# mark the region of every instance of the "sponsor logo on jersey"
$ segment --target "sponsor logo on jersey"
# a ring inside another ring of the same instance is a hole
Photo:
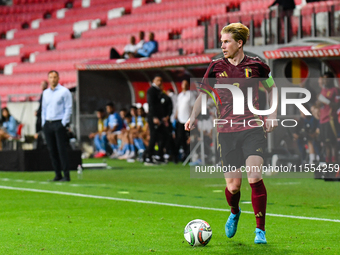
[[[220,72],[219,77],[228,77],[228,73],[227,75],[226,71],[225,71],[221,73]]]

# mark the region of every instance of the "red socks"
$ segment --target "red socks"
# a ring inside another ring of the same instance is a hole
[[[252,194],[251,196],[253,209],[255,214],[257,227],[258,228],[264,231],[265,229],[265,218],[267,199],[267,194],[265,186],[262,179],[259,182],[255,183],[251,183],[250,185],[252,189]]]
[[[262,179],[259,182],[250,184],[250,185],[252,189],[252,193],[251,197],[253,209],[255,214],[257,227],[258,228],[264,231],[265,231],[265,218],[267,199],[267,194],[265,186]],[[228,189],[226,187],[225,191],[225,195],[229,205],[231,208],[231,212],[236,215],[239,211],[240,191],[235,194],[230,193]]]
[[[336,161],[336,157],[334,156],[332,156],[332,163],[335,163]]]
[[[234,214],[237,214],[239,211],[240,192],[240,191],[235,194],[230,193],[226,186],[225,191],[225,195],[228,203],[231,208],[231,212]]]

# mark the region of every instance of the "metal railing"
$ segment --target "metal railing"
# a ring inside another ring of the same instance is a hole
[[[280,7],[276,6],[269,8],[267,13],[264,17],[259,27],[258,21],[256,27],[253,15],[249,21],[249,17],[244,18],[244,16],[239,15],[239,19],[238,21],[248,26],[250,31],[250,36],[247,45],[250,46],[254,46],[280,44],[285,44],[307,37],[333,37],[340,36],[340,11],[335,11],[340,8],[340,2],[337,2],[332,5],[327,7],[327,11],[323,12],[316,12],[316,7],[312,7],[312,14],[302,14],[304,13],[303,9],[295,10],[295,14],[290,17],[284,16]],[[205,49],[209,49],[218,48],[220,44],[220,32],[223,27],[231,23],[228,17],[224,18],[212,18],[209,23],[205,23]]]

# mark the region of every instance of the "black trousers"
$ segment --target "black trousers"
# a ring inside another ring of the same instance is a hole
[[[163,153],[164,145],[164,140],[162,137],[164,136],[165,128],[163,124],[156,126],[152,121],[148,121],[150,132],[150,138],[149,145],[146,150],[146,157],[151,159],[152,155],[155,155],[155,149],[154,149],[156,142],[158,145],[158,154],[162,160],[163,158],[164,151]]]
[[[173,155],[174,157],[175,153],[175,142],[172,136],[172,123],[169,121],[167,126],[164,127],[164,131],[163,138],[164,147],[166,154]]]
[[[177,155],[180,148],[182,145],[185,155],[187,156],[189,153],[189,147],[187,143],[187,141],[190,135],[189,131],[186,131],[184,127],[186,125],[179,122],[177,122],[176,127],[176,151]]]
[[[41,117],[37,117],[36,126],[36,133],[38,133],[42,130],[41,123],[42,125],[41,118]]]
[[[120,56],[116,49],[115,48],[111,48],[110,53],[110,59],[119,59],[120,57]]]
[[[53,167],[55,171],[57,177],[62,177],[62,170],[64,173],[64,178],[70,178],[69,170],[69,166],[68,151],[69,145],[67,133],[66,128],[62,125],[61,120],[57,121],[46,121],[44,125],[43,130],[45,135],[46,141]]]

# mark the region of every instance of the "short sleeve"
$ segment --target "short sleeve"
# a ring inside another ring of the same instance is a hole
[[[262,78],[268,79],[267,78],[271,77],[271,71],[268,65],[262,62],[262,64],[261,62],[262,70],[261,74]]]
[[[198,89],[200,92],[207,93],[209,92],[210,94],[212,91],[212,87],[214,83],[213,81],[212,83],[212,79],[215,78],[214,73],[214,67],[216,63],[212,62],[211,62],[205,73],[201,83],[199,83],[199,87]]]
[[[106,129],[108,126],[108,118],[106,118],[105,120],[104,118],[103,124]]]
[[[261,82],[263,86],[267,89],[269,89],[274,85],[274,81],[272,77],[270,69],[268,65],[262,62],[260,62],[261,64],[261,68],[262,70],[260,72]]]

